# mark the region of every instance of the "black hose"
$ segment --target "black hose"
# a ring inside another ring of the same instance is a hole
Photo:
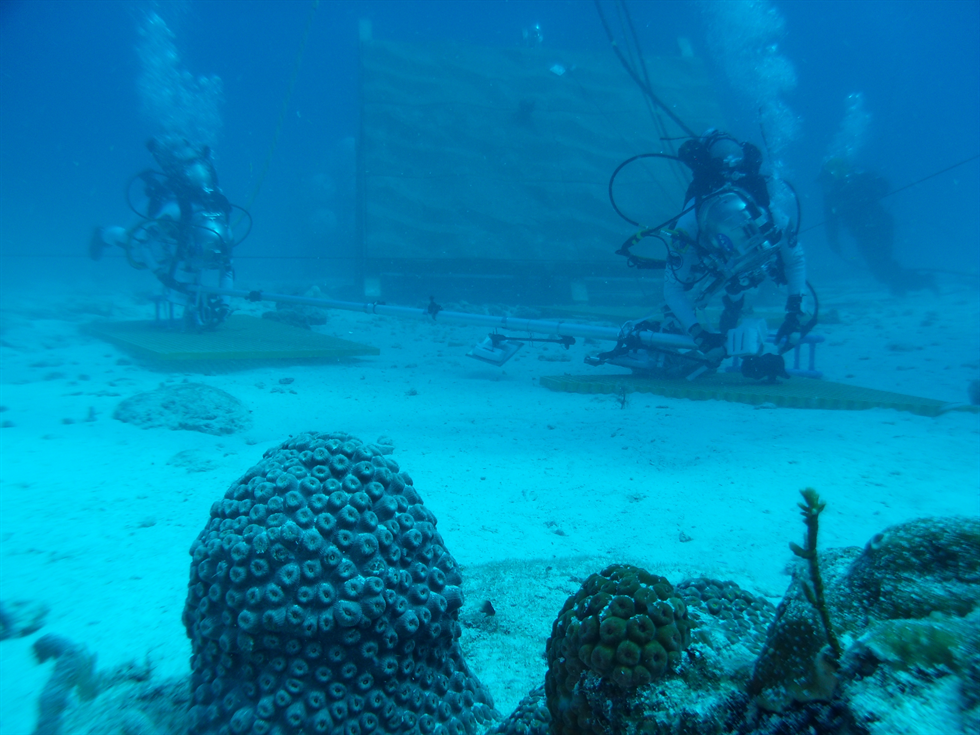
[[[243,214],[248,220],[248,229],[242,237],[236,241],[233,240],[231,247],[234,249],[239,245],[250,235],[253,225],[253,219],[249,211],[244,207],[235,204],[231,204],[231,208],[241,210]]]
[[[594,0],[597,11],[610,43],[617,57],[627,72],[643,93],[687,134],[692,137],[697,137],[696,133],[689,127],[666,105],[656,96],[649,84],[644,82],[640,77],[636,70],[632,67],[624,56],[612,32],[601,6],[600,0]]]
[[[802,327],[800,333],[801,339],[807,335],[817,324],[818,322],[820,306],[819,299],[816,292],[811,283],[807,279],[806,284],[810,291],[814,301],[814,309],[813,316],[808,320],[807,324]]]
[[[642,227],[640,223],[633,220],[624,214],[616,204],[613,192],[613,188],[614,182],[619,172],[627,165],[637,160],[644,158],[664,158],[670,160],[681,161],[677,157],[669,154],[655,153],[643,153],[631,157],[622,162],[613,172],[610,177],[608,185],[608,193],[611,204],[613,208],[619,216],[632,225]],[[676,215],[662,225],[654,229],[659,229],[680,216]]]
[[[151,176],[155,177],[160,176],[165,176],[165,173],[150,169],[145,169],[130,177],[127,181],[125,189],[125,198],[127,205],[136,215],[142,219],[151,219],[148,212],[144,213],[138,211],[132,202],[131,191],[133,183],[138,179],[142,179],[144,183],[148,183],[147,177]],[[161,185],[154,178],[154,183]]]

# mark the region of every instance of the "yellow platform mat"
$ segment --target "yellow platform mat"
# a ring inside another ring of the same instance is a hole
[[[628,375],[610,375],[548,376],[540,378],[540,384],[552,390],[579,393],[605,393],[614,394],[638,392],[695,400],[719,400],[757,405],[768,403],[782,407],[848,410],[861,410],[873,408],[889,408],[927,416],[936,416],[951,410],[976,411],[977,407],[960,404],[952,404],[936,400],[807,378],[793,378],[774,384],[765,384],[747,380],[738,373],[704,375],[693,381],[661,379]]]
[[[271,320],[236,314],[231,316],[214,331],[194,333],[163,329],[157,321],[99,322],[87,325],[86,332],[137,353],[143,357],[166,361],[305,359],[311,358],[328,359],[381,354],[378,348],[318,333]]]

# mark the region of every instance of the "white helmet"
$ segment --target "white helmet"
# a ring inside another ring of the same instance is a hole
[[[778,230],[774,227],[768,212],[756,205],[747,193],[734,189],[727,189],[705,199],[698,210],[699,244],[714,260],[717,267],[732,274],[757,269],[772,257],[778,237],[774,237]]]

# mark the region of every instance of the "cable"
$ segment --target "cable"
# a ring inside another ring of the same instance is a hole
[[[636,28],[625,0],[618,0],[617,5],[621,10],[621,14],[625,17],[633,42],[647,88],[652,90],[652,84]],[[644,97],[650,114],[662,143],[665,143],[669,152],[676,155],[673,138],[669,136],[666,126],[656,105],[652,105],[648,98]],[[684,189],[688,186],[681,167],[672,167],[673,172],[679,183]],[[624,30],[624,39],[627,37]]]
[[[242,215],[237,220],[236,225],[240,223],[243,217],[248,217],[248,228],[245,233],[239,239],[235,240],[233,235],[232,248],[233,249],[240,245],[250,234],[253,227],[253,219],[249,211],[244,207],[231,203],[231,207],[234,209],[238,209],[242,211]]]
[[[819,318],[820,306],[819,298],[814,288],[808,279],[805,283],[809,289],[813,298],[814,304],[813,314],[801,331],[801,339],[809,333],[818,322]]]
[[[127,180],[125,188],[125,198],[127,205],[136,215],[142,219],[151,219],[149,212],[145,213],[138,211],[132,201],[131,193],[133,185],[137,179],[141,179],[147,187],[151,186],[165,188],[156,177],[165,177],[165,173],[150,169],[146,169],[135,174]],[[152,199],[152,195],[148,195],[148,199]]]
[[[929,179],[933,178],[974,160],[980,158],[980,154],[976,154],[966,159],[920,179],[909,184],[889,192],[881,197],[881,199],[889,197],[902,191],[917,185]]]
[[[298,76],[305,48],[319,2],[319,0],[312,0],[310,10],[303,33],[298,51],[295,59],[292,73],[282,105],[270,148],[263,166],[252,192],[243,210],[249,210],[257,197],[260,189],[269,170],[273,156],[277,146],[287,112]]]
[[[691,137],[697,137],[696,133],[689,127],[667,106],[657,97],[650,86],[641,79],[636,70],[629,64],[613,34],[608,22],[602,9],[600,0],[594,0],[600,19],[614,52],[629,75],[644,93],[672,120],[687,134]]]
[[[677,157],[669,154],[655,153],[646,153],[633,156],[625,160],[615,169],[610,177],[608,185],[608,193],[611,205],[618,215],[633,226],[644,227],[638,222],[633,220],[624,214],[619,208],[615,201],[613,190],[613,185],[618,174],[625,166],[639,159],[648,158],[663,158],[678,161]],[[676,215],[659,227],[651,229],[658,229],[678,218],[681,215]]]

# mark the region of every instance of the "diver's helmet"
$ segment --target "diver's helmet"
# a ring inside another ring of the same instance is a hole
[[[851,166],[847,160],[840,156],[835,156],[826,160],[823,165],[823,171],[828,175],[836,179],[841,179],[847,176],[851,171]]]
[[[747,176],[759,176],[763,159],[761,149],[749,142],[740,142],[730,135],[712,128],[706,131],[701,137],[688,140],[678,149],[677,158],[691,169],[695,182],[702,182],[694,188],[698,191],[717,186],[719,182],[727,182],[731,185],[736,185],[739,180]]]
[[[147,147],[167,178],[174,184],[191,191],[209,193],[217,189],[217,177],[211,159],[210,147],[206,145],[195,145],[183,138],[173,135],[161,135],[150,139],[147,143]]]
[[[214,169],[204,159],[196,158],[188,163],[185,167],[183,172],[186,183],[195,189],[206,192],[212,192],[216,187],[216,183],[214,179]]]
[[[146,146],[162,170],[168,174],[180,172],[190,163],[200,157],[201,153],[187,139],[174,135],[167,134],[155,136],[147,141]]]
[[[741,167],[744,159],[743,145],[730,136],[716,133],[712,136],[713,140],[709,138],[707,144],[709,158],[723,171],[733,171]]]
[[[775,255],[775,248],[779,238],[779,231],[774,225],[768,212],[757,205],[747,193],[737,188],[727,188],[704,200],[698,210],[699,244],[704,255],[713,262],[714,267],[728,277],[735,274],[747,276],[765,266]]]

